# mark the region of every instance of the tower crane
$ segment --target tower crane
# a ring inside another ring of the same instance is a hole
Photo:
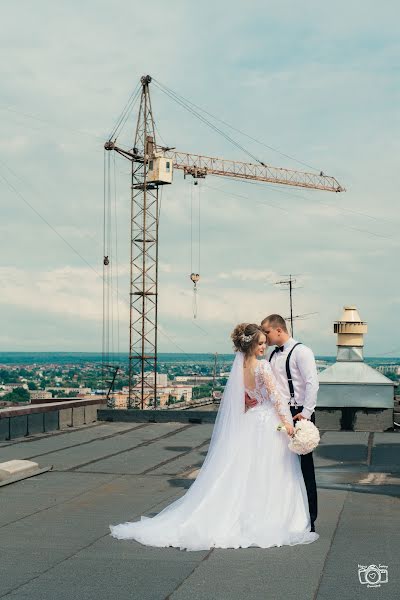
[[[128,406],[145,408],[153,404],[153,408],[157,408],[157,333],[158,311],[158,262],[159,192],[160,186],[172,183],[173,170],[177,169],[194,178],[204,178],[211,175],[335,192],[345,191],[335,178],[325,175],[322,171],[318,174],[274,167],[263,163],[255,164],[176,151],[174,148],[163,147],[156,144],[155,128],[149,86],[152,80],[151,76],[147,75],[141,77],[141,95],[133,148],[129,150],[119,147],[111,137],[104,145],[105,151],[114,151],[131,162],[131,242],[130,265],[130,311],[129,334],[129,391]],[[134,374],[138,377],[134,383]]]

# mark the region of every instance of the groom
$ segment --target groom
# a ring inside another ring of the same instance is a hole
[[[270,363],[277,382],[278,390],[283,398],[288,402],[294,422],[301,419],[309,419],[315,424],[315,410],[319,385],[316,366],[313,352],[309,348],[293,339],[288,332],[285,320],[280,315],[271,314],[262,321],[261,326],[267,338],[268,346],[277,345],[269,357]],[[311,525],[311,531],[315,531],[315,521],[317,517],[317,492],[312,452],[301,456],[301,466],[308,497]],[[255,403],[246,395],[246,404],[249,408]]]

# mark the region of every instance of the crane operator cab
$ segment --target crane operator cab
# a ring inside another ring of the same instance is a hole
[[[173,172],[173,163],[171,158],[166,158],[163,156],[159,156],[155,155],[149,160],[148,167],[147,181],[159,185],[168,184],[172,184]]]

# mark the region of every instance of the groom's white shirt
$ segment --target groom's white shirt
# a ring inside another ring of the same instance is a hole
[[[286,371],[286,362],[288,354],[293,347],[298,342],[292,338],[290,338],[284,345],[283,351],[275,352],[271,360],[271,367],[276,379],[278,390],[286,402],[293,407],[295,399],[298,406],[303,406],[301,414],[309,420],[316,406],[319,383],[314,355],[311,349],[302,344],[295,348],[290,358],[290,369],[294,390],[294,398],[291,399]]]

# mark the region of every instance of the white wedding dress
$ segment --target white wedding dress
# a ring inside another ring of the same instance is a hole
[[[257,400],[257,405],[245,412],[244,397],[243,354],[238,352],[221,402],[207,455],[196,479],[186,493],[152,518],[142,516],[140,521],[124,523],[110,527],[112,536],[118,539],[133,539],[145,545],[164,547],[172,546],[192,551],[214,548],[246,548],[252,546],[267,547],[310,543],[318,539],[318,534],[310,531],[310,520],[307,495],[300,465],[300,457],[288,449],[289,438],[286,431],[277,431],[277,426],[284,419],[293,423],[289,407],[278,395],[270,365],[266,360],[261,360],[256,368],[254,390],[246,390],[250,396]]]

